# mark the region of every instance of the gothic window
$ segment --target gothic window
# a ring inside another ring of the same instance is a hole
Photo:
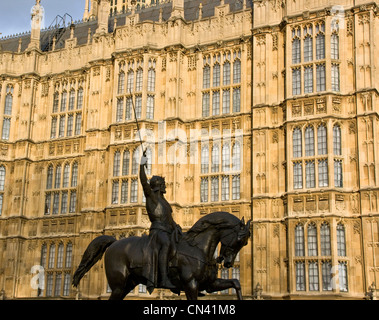
[[[304,238],[304,228],[302,224],[298,224],[295,228],[295,256],[300,257],[298,256],[303,256],[305,255]]]
[[[56,248],[55,244],[51,244],[53,245],[50,245],[49,252],[48,268],[54,268],[55,262],[55,254]]]
[[[220,158],[219,151],[219,147],[218,145],[214,145],[212,151],[212,160],[211,171],[214,172],[218,172],[219,170],[219,156]]]
[[[146,169],[146,173],[149,175],[151,175],[152,171],[152,167],[153,157],[152,149],[150,147],[146,149],[147,164]]]
[[[54,170],[52,165],[51,164],[48,168],[47,177],[47,184],[46,189],[50,189],[52,188],[53,180],[53,170]]]
[[[122,180],[121,189],[121,203],[123,204],[127,203],[128,197],[128,180]]]
[[[312,93],[313,91],[313,66],[308,66],[304,67],[304,93]]]
[[[63,174],[63,183],[62,187],[65,188],[67,188],[69,185],[70,170],[70,166],[69,164],[65,164]]]
[[[331,58],[337,60],[335,59],[339,59],[339,37],[337,33],[333,33],[331,36]]]
[[[338,224],[337,227],[337,255],[340,256],[346,256],[346,241],[345,232],[345,228],[343,224]]]
[[[126,149],[123,153],[123,160],[122,171],[122,175],[125,176],[129,174],[130,157],[130,152],[127,150]]]
[[[302,133],[300,129],[299,128],[295,128],[293,131],[293,142],[293,157],[296,158],[302,157]]]
[[[131,120],[132,118],[133,102],[133,98],[131,97],[127,97],[126,102],[125,121],[126,120]]]
[[[300,33],[300,29],[299,27],[292,29],[292,64],[297,64],[301,62],[301,50]]]
[[[229,200],[229,196],[230,182],[229,176],[224,176],[222,177],[221,188],[221,200],[223,201],[227,201]]]
[[[327,130],[325,126],[326,125],[322,125],[318,126],[317,134],[318,146],[318,155],[326,155],[327,153]]]
[[[308,265],[309,273],[309,291],[319,291],[319,278],[318,267],[318,263],[316,262],[311,261]]]
[[[124,92],[125,78],[125,74],[122,70],[119,74],[118,79],[118,94],[123,94]]]
[[[77,108],[78,110],[83,108],[83,100],[84,98],[83,93],[83,89],[81,88],[79,88],[77,95]]]
[[[212,92],[212,115],[219,115],[220,113],[220,91],[217,90]]]
[[[123,114],[124,102],[124,98],[117,98],[117,102],[116,117],[116,122],[122,122],[123,120]]]
[[[138,68],[136,74],[136,89],[137,93],[138,91],[142,91],[143,81],[143,70],[142,68]]]
[[[56,167],[55,174],[55,185],[54,185],[56,189],[61,187],[61,167],[62,169],[61,165],[57,165]]]
[[[76,211],[76,206],[77,198],[76,191],[71,191],[70,194],[70,207],[69,212],[71,213],[75,213]]]
[[[60,112],[64,112],[66,111],[67,97],[67,92],[65,91],[63,91],[61,95],[61,99]]]
[[[129,70],[127,74],[127,93],[129,93],[133,91],[134,89],[134,72],[133,70]]]
[[[304,28],[304,37],[305,35],[304,42],[304,62],[308,62],[313,60],[313,40],[312,36],[313,32],[313,28],[312,25],[310,25],[305,27]]]
[[[148,80],[148,91],[153,92],[155,91],[156,72],[155,70],[156,64],[155,60],[149,60]]]
[[[137,119],[140,119],[142,115],[142,97],[141,95],[137,95],[135,99],[135,110]]]
[[[313,161],[306,161],[305,167],[306,173],[306,188],[314,188],[315,186],[315,162]]]
[[[226,61],[223,66],[223,85],[229,85],[231,81],[231,65],[229,61]]]
[[[233,175],[232,178],[232,200],[239,200],[240,198],[240,175]]]
[[[241,110],[241,88],[237,87],[239,88],[233,88],[233,112],[240,112]]]
[[[317,247],[317,229],[315,224],[311,223],[312,224],[309,224],[307,229],[308,241],[308,256],[317,256],[318,252]]]
[[[71,91],[70,89],[69,97],[69,101],[68,110],[74,110],[75,106],[75,91],[73,88]]]
[[[11,116],[12,114],[13,96],[13,87],[9,87],[8,85],[7,89],[7,93],[5,99],[4,115],[8,115]]]
[[[208,173],[209,171],[209,147],[207,146],[203,146],[201,152],[201,173]]]
[[[324,91],[326,90],[326,81],[325,68],[325,64],[319,64],[317,65],[316,66],[316,88],[317,92]]]
[[[133,153],[132,162],[132,169],[131,174],[133,175],[137,175],[138,173],[139,167],[140,155],[139,148],[136,148]]]
[[[130,202],[132,203],[136,203],[138,199],[138,180],[136,179],[132,179],[131,184],[131,189]]]
[[[73,125],[74,118],[73,114],[69,114],[68,116],[67,123],[67,128],[66,135],[67,137],[72,136],[73,132],[73,127],[74,123]]]
[[[225,172],[229,171],[230,169],[230,145],[228,144],[224,144],[222,148],[222,171]]]
[[[238,53],[234,53],[234,55],[238,57],[234,59],[233,65],[233,82],[234,84],[241,83],[241,53],[239,50]]]
[[[338,266],[339,280],[339,288],[341,292],[347,292],[348,290],[347,266],[347,262],[339,262]]]
[[[337,64],[332,64],[331,67],[331,77],[332,87],[332,91],[340,91],[340,72],[339,65]]]
[[[3,120],[2,137],[3,140],[9,140],[10,135],[10,131],[11,119],[9,118],[4,118]]]
[[[208,202],[208,177],[203,177],[202,179],[201,177],[200,194],[200,201],[203,202]]]
[[[331,255],[331,251],[330,232],[330,228],[329,224],[325,223],[323,223],[320,228],[320,235],[321,251],[321,255],[324,256],[329,256]]]
[[[71,187],[77,187],[78,175],[78,164],[75,162],[72,166],[71,183]]]
[[[236,141],[233,146],[232,153],[232,170],[235,171],[240,171],[241,169],[241,146],[239,142],[237,141]]]
[[[60,137],[64,137],[65,129],[65,125],[66,117],[67,116],[63,115],[61,117],[60,115],[59,122],[59,131],[58,136]]]
[[[297,261],[296,264],[296,291],[305,291],[305,262],[299,261]]]
[[[119,192],[119,182],[118,180],[114,180],[112,184],[112,202],[110,203],[114,204],[118,204]]]
[[[57,262],[56,267],[58,268],[62,268],[63,266],[64,247],[63,243],[60,243],[58,246]]]
[[[154,104],[155,104],[154,100],[154,96],[152,95],[148,95],[147,98],[147,105],[146,118],[151,120],[154,119]]]
[[[119,151],[116,151],[114,155],[113,168],[113,175],[114,177],[118,177],[120,172],[120,169],[121,155]]]
[[[46,268],[47,254],[47,246],[48,245],[44,244],[42,246],[41,252],[41,256],[40,263],[43,268]]]
[[[218,201],[219,199],[219,180],[218,176],[216,177],[212,177],[211,180],[211,201],[214,202]]]
[[[6,171],[4,166],[0,166],[0,216],[2,215],[3,207],[4,195],[4,191],[5,181]]]
[[[318,160],[318,173],[319,183],[319,187],[328,187],[329,183],[328,182],[328,160],[326,159],[322,159],[324,160]]]
[[[308,126],[305,130],[305,156],[314,156],[314,130],[312,126]]]
[[[339,160],[335,159],[334,162],[334,181],[335,187],[343,187],[343,182],[342,165],[342,160]]]
[[[63,191],[62,193],[61,206],[61,212],[59,213],[63,214],[67,213],[68,203],[68,193],[67,191]]]
[[[208,92],[204,92],[202,95],[202,116],[204,117],[208,117],[210,114],[210,93]]]
[[[299,68],[296,68],[292,69],[292,91],[293,95],[300,95],[301,93],[301,69]]]
[[[316,59],[318,60],[325,59],[325,26],[324,22],[321,22],[316,24]]]
[[[213,87],[217,87],[220,86],[220,64],[217,62],[216,62],[213,67]]]
[[[341,129],[339,125],[335,125],[333,128],[333,149],[334,155],[339,156],[342,154],[341,149]]]
[[[59,93],[57,92],[54,93],[53,106],[53,113],[57,113],[59,109]]]
[[[50,134],[51,139],[56,138],[57,130],[57,117],[52,117],[51,130],[51,136]]]
[[[203,89],[206,89],[210,88],[210,66],[208,65],[206,65],[203,70]]]
[[[296,162],[292,165],[294,166],[293,172],[293,179],[294,189],[299,189],[303,188],[303,178],[302,167],[302,163],[300,162]]]
[[[230,113],[230,89],[225,89],[227,90],[223,90],[223,94],[222,109],[222,113],[225,114]]]

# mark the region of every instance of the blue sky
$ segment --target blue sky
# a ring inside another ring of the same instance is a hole
[[[31,10],[37,1],[34,0],[0,0],[0,29],[1,37],[31,30]],[[41,4],[44,9],[45,15],[45,28],[50,25],[57,15],[63,16],[66,13],[70,14],[73,18],[73,20],[78,20],[82,19],[84,10],[85,0],[41,0]]]

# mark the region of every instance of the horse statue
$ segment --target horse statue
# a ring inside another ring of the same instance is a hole
[[[177,294],[184,290],[187,300],[197,300],[200,291],[205,291],[209,293],[234,288],[238,299],[242,300],[240,281],[236,279],[225,279],[217,278],[218,264],[223,263],[225,268],[232,268],[236,256],[242,247],[247,245],[250,234],[250,219],[245,225],[244,218],[240,219],[227,212],[213,212],[201,218],[186,232],[179,238],[175,251],[171,256],[169,263],[169,278],[176,288],[170,290]],[[146,284],[146,279],[143,275],[143,270],[149,262],[144,259],[143,252],[149,242],[149,236],[145,235],[141,237],[134,236],[118,240],[110,236],[104,235],[96,238],[89,244],[73,277],[72,283],[74,287],[78,286],[81,279],[91,268],[105,254],[104,260],[107,280],[112,291],[109,300],[121,300],[139,284]],[[219,255],[216,259],[214,254],[220,241],[221,245]]]

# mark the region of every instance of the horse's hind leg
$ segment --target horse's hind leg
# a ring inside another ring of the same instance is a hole
[[[129,278],[128,278],[124,286],[122,286],[119,284],[115,287],[112,290],[112,292],[109,298],[109,300],[123,300],[128,293],[135,288],[136,284],[136,283]]]
[[[189,283],[186,284],[184,289],[186,296],[187,300],[197,300],[198,298],[198,284],[196,280],[192,279]]]

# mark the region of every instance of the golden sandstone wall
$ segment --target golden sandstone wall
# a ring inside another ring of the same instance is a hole
[[[73,273],[90,241],[103,233],[119,238],[148,232],[149,224],[135,168],[140,143],[131,103],[136,107],[143,139],[150,150],[151,174],[165,176],[167,185],[167,199],[172,205],[176,222],[186,229],[206,213],[222,210],[253,220],[251,242],[243,248],[233,270],[220,270],[220,277],[239,277],[245,298],[289,299],[304,298],[364,298],[376,282],[379,235],[377,192],[377,58],[375,51],[378,23],[377,2],[338,1],[338,6],[328,1],[176,1],[145,9],[127,8],[127,13],[105,18],[100,16],[67,28],[62,38],[50,41],[49,51],[40,50],[48,39],[41,32],[41,43],[34,44],[28,36],[0,40],[0,121],[2,138],[0,142],[0,246],[0,287],[4,298],[106,298],[109,294],[102,260],[83,278],[78,292],[69,285]],[[129,294],[134,298],[175,298],[170,292],[157,290],[150,297],[141,286]],[[44,266],[45,288],[38,289],[37,277]],[[212,298],[235,298],[231,291],[214,294]],[[108,11],[113,8],[109,1],[101,0],[98,7]],[[98,14],[89,8],[84,17]]]

